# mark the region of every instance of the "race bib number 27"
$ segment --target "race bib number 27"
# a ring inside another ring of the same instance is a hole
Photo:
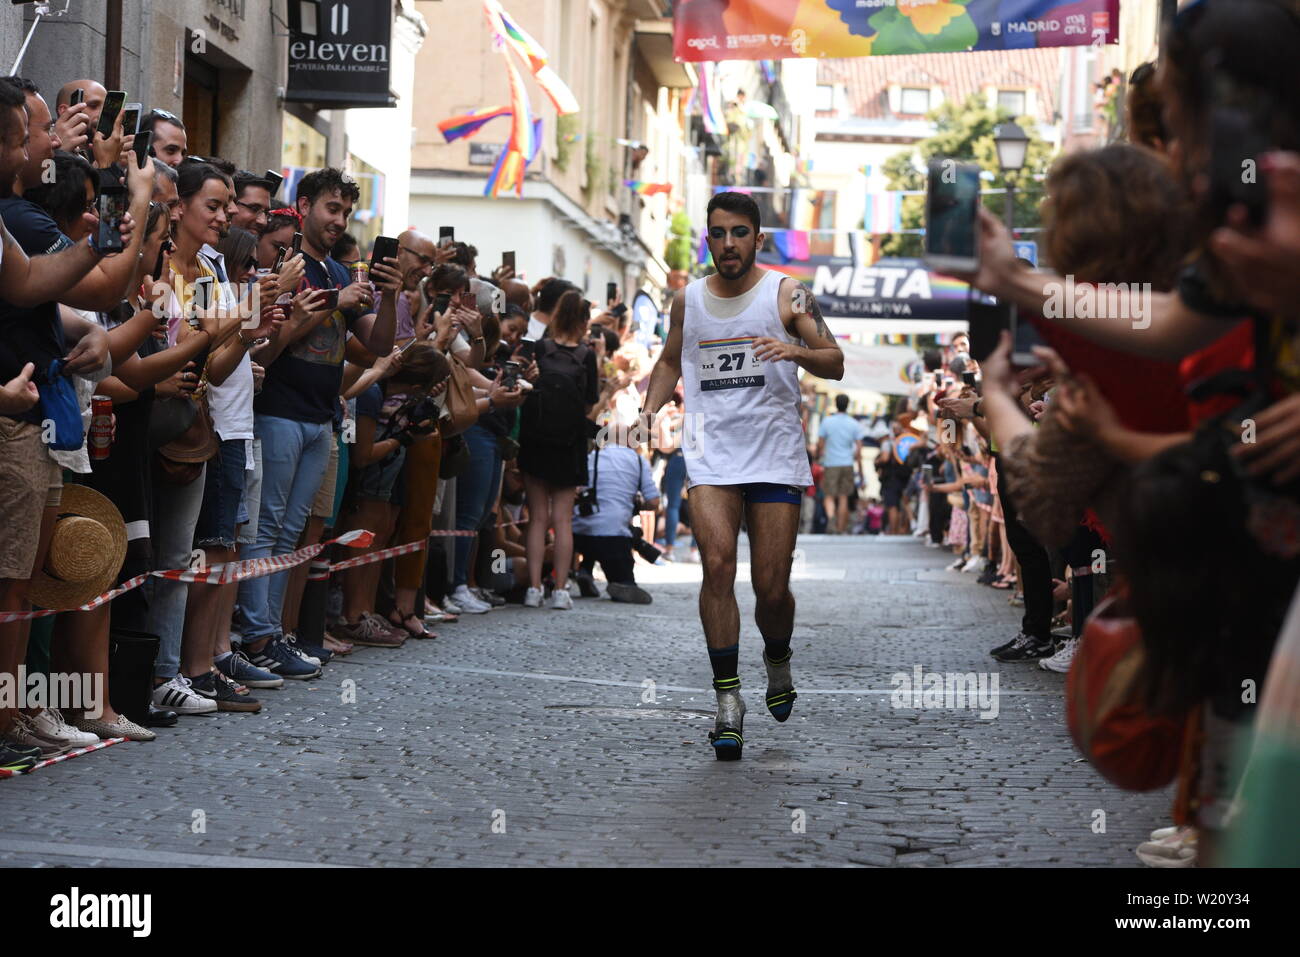
[[[701,340],[698,345],[700,390],[705,392],[729,389],[761,387],[766,383],[763,371],[753,354],[753,337],[712,340]]]

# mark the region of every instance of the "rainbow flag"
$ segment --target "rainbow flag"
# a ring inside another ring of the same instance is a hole
[[[541,88],[551,100],[558,114],[563,115],[579,112],[579,104],[570,89],[548,66],[548,56],[545,50],[508,14],[497,0],[484,0],[485,14],[492,29],[525,63]]]
[[[700,78],[701,82],[697,88],[699,106],[706,132],[714,135],[725,136],[729,130],[722,109],[721,95],[718,93],[716,64],[712,62],[701,62]]]
[[[437,128],[443,133],[446,143],[474,135],[485,123],[502,116],[512,116],[512,110],[508,105],[474,110],[464,114],[451,117],[439,123]]]
[[[783,264],[793,261],[806,261],[809,257],[809,232],[801,230],[781,230],[772,232],[773,245],[782,259]]]
[[[671,192],[672,187],[670,183],[652,183],[643,181],[631,180],[624,180],[624,185],[641,195],[652,195],[660,193],[667,194]]]

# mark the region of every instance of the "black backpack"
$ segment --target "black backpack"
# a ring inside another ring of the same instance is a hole
[[[543,445],[571,446],[579,436],[585,436],[587,370],[585,365],[588,349],[585,344],[572,348],[559,347],[552,340],[544,339],[538,343],[536,358],[540,374],[529,400],[534,407],[533,438]]]

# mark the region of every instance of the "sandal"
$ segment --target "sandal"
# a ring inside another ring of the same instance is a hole
[[[446,611],[433,602],[426,599],[425,606],[425,619],[442,622],[454,623],[459,620],[459,616],[450,612]]]
[[[413,612],[402,618],[395,618],[396,609],[388,615],[388,620],[394,628],[400,629],[412,638],[423,639],[433,639],[438,637],[435,633],[428,630],[422,620],[416,616]]]
[[[349,654],[354,650],[354,646],[351,644],[333,637],[332,635],[326,634],[323,639],[322,647],[336,655],[345,655]]]
[[[990,587],[1001,590],[1009,589],[1013,587],[1015,581],[1000,577],[992,582]]]

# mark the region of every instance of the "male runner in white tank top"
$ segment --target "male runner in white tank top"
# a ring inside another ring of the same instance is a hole
[[[699,606],[718,699],[716,726],[710,738],[719,760],[736,760],[742,755],[744,706],[738,675],[739,612],[734,592],[738,535],[743,514],[751,543],[751,577],[756,599],[756,622],[764,641],[768,709],[779,722],[788,719],[796,696],[790,673],[790,646],[795,606],[788,582],[804,490],[812,481],[801,414],[797,365],[824,379],[841,379],[844,356],[823,321],[812,294],[796,280],[755,265],[756,254],[763,244],[758,206],[745,194],[725,192],[713,196],[707,207],[708,243],[717,274],[691,283],[673,301],[666,345],[651,375],[643,411],[643,434],[651,435],[652,420],[683,379],[687,430],[682,448],[687,464],[692,531],[704,566]]]

